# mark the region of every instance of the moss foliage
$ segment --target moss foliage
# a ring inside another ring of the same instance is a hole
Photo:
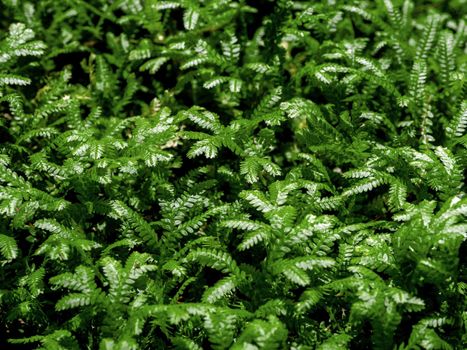
[[[467,165],[466,0],[323,0],[319,1],[149,0],[1,0],[0,9],[0,349],[91,349],[114,350],[159,349],[311,349],[374,349],[378,350],[467,349],[467,206],[465,170]]]

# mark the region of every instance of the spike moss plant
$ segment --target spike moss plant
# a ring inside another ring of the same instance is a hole
[[[318,1],[250,0],[0,0],[0,349],[91,349],[114,350],[161,349],[311,349],[373,349],[377,350],[467,349],[467,82],[467,5],[465,0],[324,0]]]

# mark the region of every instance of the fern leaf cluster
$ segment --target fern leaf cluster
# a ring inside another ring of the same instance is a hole
[[[54,1],[0,0],[0,289],[0,348],[10,349],[366,349],[467,349],[467,203],[465,170],[467,166],[466,8],[464,0],[334,0],[308,1],[178,0]]]

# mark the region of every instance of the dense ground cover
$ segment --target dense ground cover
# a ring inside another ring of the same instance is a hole
[[[171,1],[141,0],[1,0],[0,9],[0,349],[8,349],[368,349],[467,349],[467,203],[465,178],[467,162],[466,1],[354,0],[292,1],[175,0]]]

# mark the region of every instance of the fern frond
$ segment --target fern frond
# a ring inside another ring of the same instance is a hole
[[[463,101],[458,111],[454,117],[451,121],[446,129],[446,133],[449,138],[459,137],[463,136],[464,132],[467,127],[467,102]]]
[[[231,277],[227,277],[220,280],[213,286],[206,290],[203,295],[203,300],[208,303],[211,304],[215,303],[220,300],[225,298],[234,292],[236,288],[236,283],[235,278]]]
[[[5,260],[10,261],[15,259],[18,255],[19,251],[16,240],[12,237],[2,234],[0,234],[0,250],[1,254]]]

